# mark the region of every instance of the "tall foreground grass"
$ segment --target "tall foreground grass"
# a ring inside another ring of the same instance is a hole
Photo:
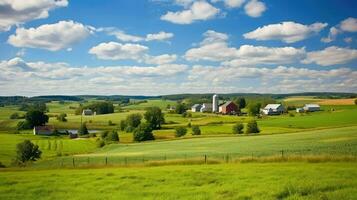
[[[88,200],[107,199],[173,199],[177,200],[184,199],[262,199],[266,200],[285,199],[357,199],[357,162],[335,162],[317,163],[295,162],[282,162],[280,163],[240,163],[201,165],[178,165],[147,167],[136,166],[128,167],[113,167],[94,169],[69,169],[35,170],[27,168],[20,171],[0,171],[0,199],[4,200],[17,199],[84,199]]]

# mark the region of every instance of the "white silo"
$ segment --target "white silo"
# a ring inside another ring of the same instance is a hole
[[[213,96],[212,111],[213,112],[218,112],[219,111],[218,108],[219,110],[218,105],[218,95],[216,94],[214,95]]]

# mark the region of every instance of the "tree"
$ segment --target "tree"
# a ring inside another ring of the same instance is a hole
[[[182,103],[178,103],[175,108],[175,113],[178,114],[182,114],[186,112],[186,108],[185,104]]]
[[[63,122],[67,122],[67,118],[66,120],[67,114],[65,113],[61,113],[61,114],[57,116],[57,120]]]
[[[260,112],[261,104],[259,103],[250,103],[248,106],[248,111],[249,115],[254,116],[259,114]]]
[[[33,126],[38,126],[45,125],[48,121],[49,117],[46,115],[45,115],[43,111],[35,110],[31,110],[27,112],[25,116],[26,121],[31,128],[35,127]]]
[[[154,140],[155,139],[153,134],[152,132],[151,125],[147,123],[142,123],[134,130],[133,135],[133,140],[138,142],[150,140]]]
[[[200,126],[194,125],[196,126],[192,126],[192,135],[201,135],[201,131],[199,127]]]
[[[254,120],[253,120],[247,123],[246,133],[248,134],[251,133],[259,133],[260,131],[258,127],[257,122]]]
[[[120,130],[123,131],[124,131],[127,125],[126,124],[126,120],[121,120],[120,123]]]
[[[110,142],[119,142],[119,136],[117,132],[118,131],[113,130],[111,133],[110,131],[106,137],[106,140]]]
[[[144,117],[147,122],[150,126],[151,129],[154,130],[161,129],[161,125],[165,122],[164,115],[159,107],[149,107],[144,115]]]
[[[14,114],[13,112],[10,116],[10,119],[19,119],[20,117],[18,113],[16,111]]]
[[[85,135],[89,134],[88,130],[86,126],[86,123],[82,123],[78,131],[78,134],[81,135]]]
[[[26,121],[21,121],[19,122],[18,122],[17,126],[17,130],[22,130],[31,129],[32,128],[28,122]]]
[[[239,97],[239,98],[235,100],[235,102],[239,109],[242,109],[246,107],[246,102],[245,98],[241,97]]]
[[[131,114],[126,117],[126,126],[129,126],[135,128],[139,126],[141,122],[142,116],[141,114],[137,113],[133,114]]]
[[[35,161],[40,158],[42,153],[39,149],[39,146],[34,144],[29,140],[25,140],[22,142],[17,144],[16,149],[17,147],[16,154],[17,152],[16,158],[15,160],[20,164],[22,164],[28,161]]]
[[[235,124],[232,129],[234,135],[235,134],[242,134],[243,133],[244,125],[241,123],[239,122]]]
[[[185,135],[186,135],[187,131],[188,130],[184,127],[178,127],[175,129],[176,135],[174,136],[179,137],[181,137]]]

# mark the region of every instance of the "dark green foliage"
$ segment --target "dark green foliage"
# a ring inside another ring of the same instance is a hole
[[[164,115],[159,107],[151,107],[147,109],[145,115],[144,113],[144,117],[146,121],[149,125],[152,130],[154,130],[161,129],[161,125],[165,122]]]
[[[109,127],[110,126],[116,125],[110,120],[108,122]]]
[[[14,113],[13,113],[10,115],[10,119],[20,119],[20,115],[16,112]]]
[[[42,111],[36,110],[31,110],[26,113],[25,118],[29,126],[32,128],[35,126],[39,126],[44,125],[48,122],[49,117]]]
[[[0,162],[0,168],[5,168],[6,166]]]
[[[240,123],[236,123],[233,127],[232,129],[233,133],[234,134],[242,134],[243,133],[244,125],[243,124],[239,122]]]
[[[181,137],[185,135],[186,135],[187,131],[188,130],[184,127],[179,127],[175,128],[175,136],[177,137]]]
[[[290,118],[291,117],[292,117],[296,116],[292,113],[289,113]]]
[[[96,133],[92,132],[93,133],[89,133],[89,137],[96,137],[97,136]]]
[[[47,112],[48,110],[46,106],[45,102],[36,102],[34,103],[27,103],[21,104],[20,108],[18,109],[21,111],[25,111],[36,110],[44,112]]]
[[[126,117],[126,126],[129,126],[135,128],[139,126],[141,122],[142,116],[141,114],[137,113],[133,114],[131,114]]]
[[[254,120],[253,120],[247,123],[246,133],[248,134],[251,133],[259,133],[260,131],[258,127],[257,122]]]
[[[185,105],[186,104],[180,103],[178,103],[175,108],[175,113],[177,114],[181,114],[185,113],[187,109]]]
[[[75,114],[78,115],[82,114],[82,111],[86,109],[90,109],[91,110],[97,114],[103,114],[114,113],[114,106],[112,102],[96,102],[85,106],[81,105],[76,109]]]
[[[15,159],[17,163],[22,164],[28,161],[35,161],[40,158],[42,153],[39,149],[39,146],[34,144],[29,140],[24,140],[24,141],[18,144],[17,144],[16,148],[17,148],[16,152],[17,154]]]
[[[118,131],[114,131],[114,130],[110,132],[109,132],[106,138],[105,137],[106,141],[111,142],[119,142],[119,136],[117,132]]]
[[[105,144],[104,140],[98,139],[96,142],[98,148],[100,148],[104,146],[105,146]]]
[[[78,134],[81,135],[88,135],[88,133],[89,133],[87,128],[86,123],[82,123],[78,131]]]
[[[234,103],[239,107],[237,108],[242,109],[246,107],[246,102],[245,98],[241,97],[240,97],[236,99],[235,98]]]
[[[154,140],[155,139],[153,134],[152,132],[151,125],[147,123],[142,123],[134,130],[133,135],[133,140],[138,142],[150,140]]]
[[[260,113],[261,103],[252,103],[248,104],[248,111],[249,115],[254,116],[258,115]]]
[[[356,106],[357,104],[357,100],[356,98],[354,102],[355,104]]]
[[[124,131],[125,130],[127,125],[125,120],[121,120],[120,123],[119,127],[120,125],[119,129],[120,128],[121,131]]]
[[[102,138],[100,139],[105,139],[109,133],[108,131],[103,131],[105,132],[102,132],[100,136]]]
[[[19,122],[18,122],[17,126],[17,130],[24,130],[31,129],[32,128],[30,124],[26,121],[21,121]]]
[[[135,128],[131,126],[127,126],[125,129],[125,132],[130,133],[128,132],[132,132],[136,129]]]
[[[66,120],[67,114],[66,113],[62,113],[56,117],[58,121],[63,122],[67,122],[67,118]]]
[[[187,128],[191,128],[191,122],[189,122],[187,126],[189,127]]]
[[[197,125],[193,126],[192,127],[192,135],[201,135],[201,131],[199,127],[200,126],[195,126]]]

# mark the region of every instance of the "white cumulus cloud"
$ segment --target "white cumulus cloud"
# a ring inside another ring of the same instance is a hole
[[[224,5],[228,8],[238,8],[242,6],[245,1],[246,0],[211,0],[212,3],[223,2],[224,2]]]
[[[341,34],[345,32],[357,32],[357,18],[354,18],[350,17],[340,22],[337,26],[331,27],[329,33],[327,37],[321,39],[322,42],[327,43],[331,42],[335,40],[339,34]]]
[[[123,44],[115,42],[109,42],[107,43],[101,43],[96,46],[92,47],[89,51],[90,54],[96,55],[96,57],[100,59],[111,60],[115,60],[132,59],[134,60],[139,59],[147,52],[149,48],[145,46],[137,44],[133,44],[129,43],[127,44]]]
[[[67,48],[76,43],[86,38],[91,32],[90,28],[80,23],[75,22],[71,21],[59,21],[58,23],[52,24],[45,24],[40,26],[36,28],[28,28],[30,29],[22,28],[17,28],[15,34],[9,36],[8,43],[16,47],[22,47],[37,48],[46,49],[52,51],[56,51],[62,49]]]
[[[344,64],[357,59],[357,50],[355,49],[343,48],[335,46],[331,46],[331,47],[326,48],[323,50],[310,52],[307,54],[307,58],[301,62],[307,64],[311,63],[315,63],[322,66],[328,66],[340,64]]]
[[[61,7],[65,7],[69,4],[67,0],[0,0],[0,32],[7,31],[14,25],[19,25],[31,20],[45,18],[49,17],[49,11]]]
[[[319,23],[319,22],[309,25],[305,25],[289,21],[288,22],[284,22],[277,24],[272,24],[257,28],[256,30],[247,33],[243,35],[246,39],[265,40],[279,40],[283,41],[287,43],[292,43],[303,40],[314,34],[318,33],[328,25],[327,23]]]
[[[266,9],[266,7],[264,3],[260,1],[256,0],[251,0],[245,5],[244,10],[245,8],[245,12],[248,16],[256,18],[256,17],[260,17]]]

